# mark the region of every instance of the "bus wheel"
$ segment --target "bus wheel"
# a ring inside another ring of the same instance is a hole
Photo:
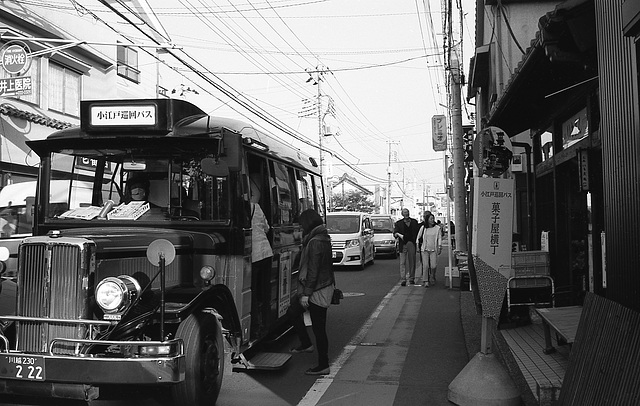
[[[175,337],[184,339],[185,357],[185,381],[172,387],[172,396],[175,404],[194,405],[198,406],[215,405],[218,396],[220,391],[224,374],[224,347],[222,336],[222,328],[217,318],[210,314],[199,313],[190,315],[187,319],[180,324]]]

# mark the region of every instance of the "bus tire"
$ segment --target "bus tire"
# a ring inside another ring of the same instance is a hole
[[[180,324],[176,333],[176,338],[182,338],[184,342],[185,354],[185,380],[171,388],[174,404],[178,404],[202,406],[215,404],[221,389],[224,372],[224,346],[220,322],[213,315],[204,313],[194,313]]]

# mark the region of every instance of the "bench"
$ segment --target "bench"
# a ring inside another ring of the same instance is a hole
[[[543,324],[545,340],[545,347],[542,352],[549,354],[556,351],[552,344],[551,329],[564,340],[567,344],[572,345],[575,339],[582,312],[582,306],[566,306],[568,307],[548,308],[536,308],[535,310],[542,320]]]

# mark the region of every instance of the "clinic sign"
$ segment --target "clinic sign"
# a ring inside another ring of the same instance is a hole
[[[482,304],[483,316],[495,318],[499,317],[507,282],[511,272],[511,261],[514,196],[514,179],[474,177],[474,191],[472,251]]]
[[[32,93],[32,84],[31,77],[27,76],[16,76],[26,73],[30,68],[31,61],[30,50],[26,44],[20,41],[11,41],[0,47],[0,62],[7,77],[0,79],[0,95],[5,96],[9,96],[28,95]]]
[[[432,130],[433,146],[433,150],[437,152],[442,151],[446,151],[447,147],[447,129],[446,116],[442,115],[434,115],[432,118]]]

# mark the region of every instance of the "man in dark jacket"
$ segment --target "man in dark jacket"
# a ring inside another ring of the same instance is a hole
[[[394,230],[394,237],[399,240],[400,260],[400,267],[401,285],[406,287],[407,274],[409,274],[409,283],[414,285],[415,281],[416,253],[416,248],[415,243],[419,229],[418,223],[416,219],[410,218],[410,213],[408,209],[404,208],[401,212],[403,218],[395,223]]]

